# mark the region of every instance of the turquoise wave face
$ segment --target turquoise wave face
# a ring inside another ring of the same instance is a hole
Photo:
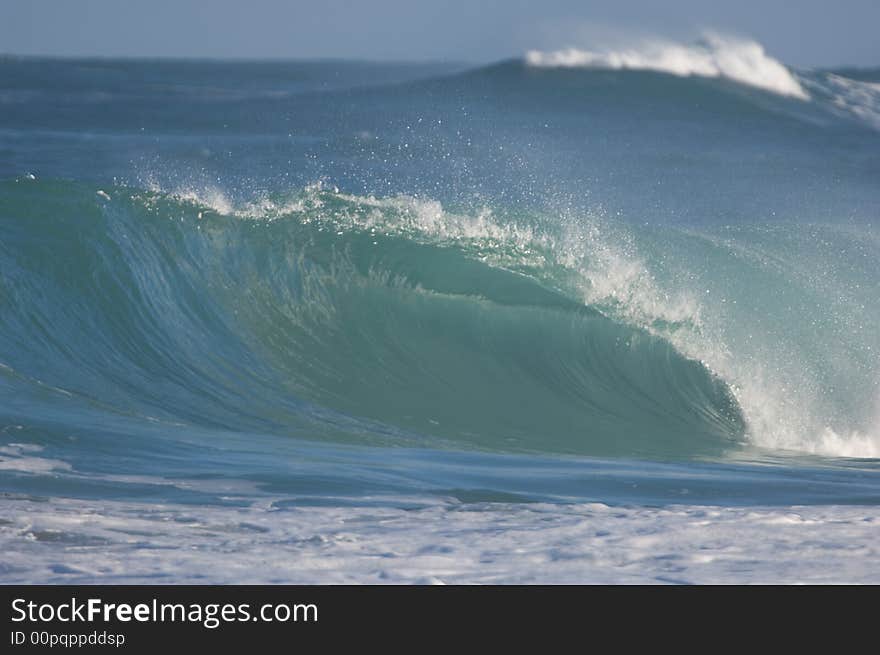
[[[94,189],[68,183],[18,182],[4,186],[4,227],[11,236],[3,250],[3,373],[17,385],[75,397],[79,402],[117,414],[158,418],[238,431],[250,430],[353,442],[610,455],[692,456],[718,454],[744,440],[743,417],[726,384],[700,363],[681,354],[663,337],[614,319],[566,294],[545,262],[551,254],[547,241],[511,226],[450,216],[434,234],[422,213],[442,210],[410,200],[377,201],[316,189],[286,199],[287,206],[246,208],[249,217],[222,214],[212,207],[164,194],[117,187],[98,196]]]

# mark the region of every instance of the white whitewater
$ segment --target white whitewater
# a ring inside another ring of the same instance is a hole
[[[808,101],[809,95],[795,76],[787,67],[767,54],[762,45],[757,42],[709,33],[696,43],[684,44],[660,40],[647,41],[637,46],[623,49],[589,50],[570,48],[548,52],[533,50],[525,54],[528,65],[540,67],[593,68],[619,70],[640,70],[666,73],[682,77],[695,76],[714,78],[721,77],[781,95]]]

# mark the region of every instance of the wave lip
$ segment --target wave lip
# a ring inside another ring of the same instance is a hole
[[[656,40],[644,43],[637,47],[619,50],[584,50],[573,48],[551,51],[532,50],[526,53],[526,62],[529,66],[555,68],[593,68],[619,70],[640,70],[666,73],[682,77],[695,76],[714,78],[720,77],[785,96],[809,101],[810,96],[792,72],[777,60],[767,55],[762,45],[757,42],[709,33],[692,45]]]

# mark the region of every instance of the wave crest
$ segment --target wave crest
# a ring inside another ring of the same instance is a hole
[[[697,76],[714,78],[721,77],[781,95],[808,101],[810,97],[794,74],[779,61],[767,55],[762,45],[757,42],[709,33],[696,43],[684,44],[656,40],[644,43],[637,47],[619,50],[585,50],[570,48],[549,52],[533,50],[526,53],[526,63],[538,67],[603,68],[617,70],[640,70],[666,73],[682,77]]]

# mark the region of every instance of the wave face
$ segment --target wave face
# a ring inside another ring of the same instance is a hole
[[[158,424],[210,435],[220,444],[261,435],[324,443],[657,458],[737,457],[752,451],[866,458],[880,457],[880,297],[878,220],[880,167],[876,79],[871,71],[793,71],[772,59],[755,43],[710,37],[697,46],[658,45],[632,51],[540,53],[463,73],[378,71],[365,64],[338,75],[326,68],[160,62],[2,61],[4,125],[0,130],[0,382],[6,426],[42,425],[59,445],[70,426],[112,425],[124,437]]]
[[[4,215],[29,212],[28,226],[5,224],[16,247],[3,251],[4,277],[3,375],[31,385],[51,384],[57,392],[109,410],[238,431],[301,432],[369,443],[383,441],[500,449],[601,454],[675,455],[717,452],[742,438],[745,427],[734,399],[721,379],[646,330],[611,319],[554,286],[553,270],[561,267],[548,243],[523,229],[499,225],[484,217],[456,217],[437,205],[404,198],[381,200],[348,196],[316,187],[273,203],[230,210],[225,203],[125,188],[102,194],[75,185],[32,182],[4,187]]]

